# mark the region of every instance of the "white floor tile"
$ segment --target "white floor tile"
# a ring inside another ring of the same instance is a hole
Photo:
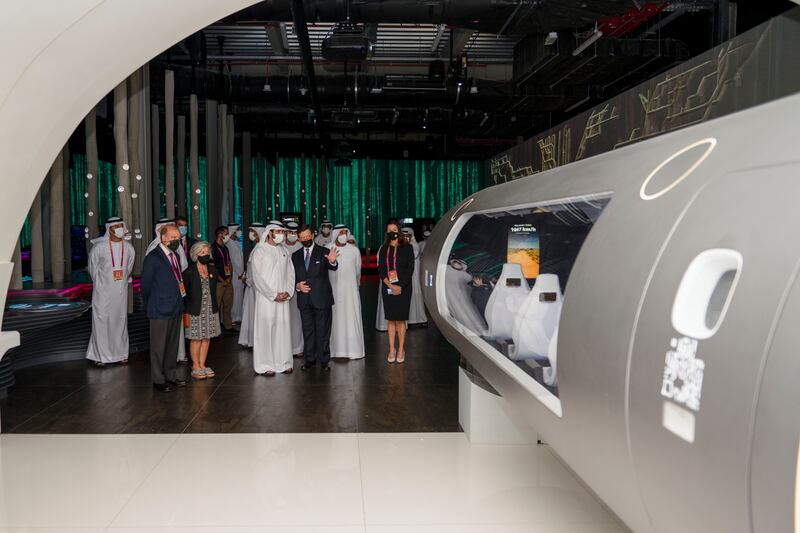
[[[313,525],[362,526],[363,518],[357,439],[356,435],[338,434],[317,435],[313,434],[260,434],[234,435],[183,435],[111,525],[115,527],[154,526],[200,527],[205,526],[264,526]]]
[[[361,434],[359,438],[362,466],[366,523],[370,532],[373,526],[451,525],[468,524],[474,526],[525,525],[528,531],[545,532],[577,531],[580,525],[612,525],[611,531],[625,531],[616,528],[616,522],[571,476],[545,446],[471,446],[463,434]]]
[[[43,526],[87,528],[107,526],[177,438],[172,435],[3,435],[0,438],[0,526]]]
[[[122,527],[118,528],[112,527],[107,529],[107,533],[187,533],[191,532],[204,533],[364,533],[364,526],[358,526],[246,526],[237,527],[231,526],[224,526],[200,527],[196,526],[182,527],[136,527],[132,528]]]

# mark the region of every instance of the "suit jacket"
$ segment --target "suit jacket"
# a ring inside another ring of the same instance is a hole
[[[315,244],[311,253],[308,271],[305,267],[305,248],[301,248],[292,254],[292,260],[295,271],[295,284],[306,281],[311,288],[311,292],[307,294],[297,291],[296,294],[297,304],[300,309],[310,307],[321,309],[332,307],[334,303],[333,293],[329,278],[328,272],[338,270],[338,263],[332,266],[325,256],[331,251],[327,248]]]
[[[211,245],[211,251],[214,265],[220,278],[227,281],[231,278],[231,275],[226,275],[224,269],[225,259],[227,258],[230,262],[230,253],[225,244],[221,245],[217,245],[215,241]],[[230,263],[231,268],[232,270],[232,263]]]
[[[173,267],[159,245],[145,257],[141,279],[141,291],[145,305],[146,314],[149,319],[166,319],[173,318],[183,313],[183,298],[180,293],[179,285],[174,272]]]
[[[202,283],[198,267],[196,263],[191,263],[187,269],[183,274],[186,292],[184,303],[185,312],[194,316],[200,316],[202,308]],[[215,314],[219,311],[216,295],[217,278],[218,274],[214,266],[210,263],[207,267],[210,276],[209,281],[209,288],[212,310]]]

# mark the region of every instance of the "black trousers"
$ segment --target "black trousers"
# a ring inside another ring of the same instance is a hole
[[[163,384],[167,381],[172,381],[176,380],[177,356],[180,341],[180,331],[182,320],[182,315],[167,319],[150,319],[150,357],[152,381],[156,384]]]
[[[320,309],[308,306],[300,309],[304,341],[304,358],[306,363],[311,364],[318,362],[324,365],[329,363],[330,359],[330,341],[332,322],[332,307]]]

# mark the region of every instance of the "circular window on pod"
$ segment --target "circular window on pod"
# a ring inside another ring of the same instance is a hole
[[[662,196],[667,193],[688,177],[701,165],[714,149],[717,143],[716,138],[705,138],[689,145],[671,155],[652,170],[643,183],[640,190],[640,197],[644,200],[653,200]]]

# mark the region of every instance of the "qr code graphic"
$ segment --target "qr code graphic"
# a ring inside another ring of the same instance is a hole
[[[696,357],[698,341],[687,337],[672,338],[670,343],[671,349],[666,353],[661,394],[666,398],[683,405],[692,410],[699,411],[702,391],[705,364],[703,360]]]

